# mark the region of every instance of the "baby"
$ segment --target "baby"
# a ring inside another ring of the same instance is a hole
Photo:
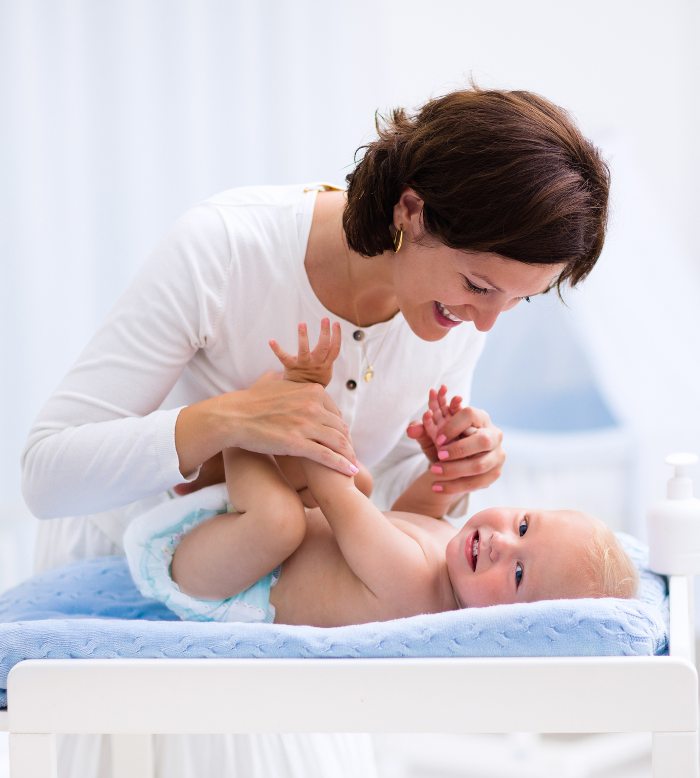
[[[609,529],[600,520],[573,510],[529,510],[518,508],[489,508],[473,516],[459,531],[441,519],[454,497],[433,490],[434,476],[426,471],[398,498],[391,511],[383,513],[368,499],[369,480],[362,471],[355,479],[305,459],[269,456],[238,449],[224,450],[227,489],[235,511],[204,519],[175,540],[170,574],[177,587],[195,603],[209,603],[225,620],[240,619],[250,604],[251,620],[327,627],[384,620],[462,608],[560,598],[601,597],[633,597],[637,582],[636,570]],[[340,345],[340,328],[323,319],[318,344],[310,351],[305,324],[299,325],[298,355],[287,355],[274,340],[269,344],[284,366],[287,380],[329,382]],[[429,394],[429,409],[423,420],[427,434],[436,440],[459,406],[459,398],[448,404],[444,387]],[[233,617],[223,604],[240,604]]]

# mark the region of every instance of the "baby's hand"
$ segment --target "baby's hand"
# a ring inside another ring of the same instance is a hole
[[[301,322],[298,326],[298,353],[296,357],[284,351],[275,340],[270,340],[269,345],[284,367],[284,379],[299,382],[315,382],[327,386],[331,379],[333,364],[339,353],[341,338],[340,326],[337,322],[333,323],[332,328],[328,318],[322,318],[319,339],[315,348],[310,352],[306,324]]]

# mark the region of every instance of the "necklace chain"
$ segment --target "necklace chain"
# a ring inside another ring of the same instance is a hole
[[[360,344],[364,366],[362,369],[362,377],[365,383],[369,383],[373,380],[375,373],[373,364],[369,357],[366,343],[363,335]],[[347,266],[348,278],[350,286],[350,295],[356,322],[358,327],[362,328],[361,321],[358,311],[352,276],[350,256],[348,252],[347,257]],[[388,325],[386,330],[374,355],[375,362],[378,357],[386,339],[389,329]]]

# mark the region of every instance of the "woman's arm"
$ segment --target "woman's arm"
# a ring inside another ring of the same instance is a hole
[[[178,417],[175,429],[175,439],[180,471],[184,477],[224,448],[234,447],[265,454],[303,456],[315,460],[349,475],[357,471],[351,463],[356,460],[348,438],[348,430],[331,398],[319,384],[304,384],[285,380],[271,373],[258,381],[249,389],[232,392],[205,400],[182,409]]]
[[[159,409],[196,351],[211,348],[221,334],[227,299],[231,296],[231,245],[219,211],[212,205],[202,205],[186,214],[156,250],[40,413],[32,429],[23,456],[23,491],[29,508],[41,518],[93,513],[117,507],[165,490],[194,473],[208,457],[228,446],[242,446],[265,452],[298,453],[338,466],[354,458],[343,424],[321,387],[277,382],[233,392],[185,408]],[[293,419],[289,426],[280,426],[280,414]]]

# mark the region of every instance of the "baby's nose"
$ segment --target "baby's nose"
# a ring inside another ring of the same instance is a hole
[[[490,541],[490,546],[492,553],[492,561],[496,561],[500,556],[512,554],[515,544],[514,537],[509,533],[493,532]]]

